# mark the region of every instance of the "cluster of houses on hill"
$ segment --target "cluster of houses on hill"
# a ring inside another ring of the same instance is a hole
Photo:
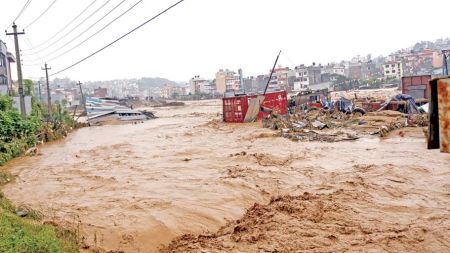
[[[442,57],[442,49],[450,49],[450,39],[441,39],[434,42],[421,42],[412,47],[398,51],[387,56],[372,57],[371,55],[363,56],[355,56],[351,60],[324,64],[313,63],[308,65],[303,64],[289,67],[277,66],[274,70],[273,77],[269,80],[270,70],[263,74],[252,76],[245,76],[242,69],[235,70],[225,69],[218,70],[212,79],[204,78],[198,75],[191,78],[188,84],[181,85],[174,82],[164,85],[160,84],[142,87],[137,79],[121,80],[88,83],[84,84],[86,94],[92,95],[96,97],[114,97],[118,98],[131,97],[141,97],[186,98],[219,97],[245,93],[257,93],[263,91],[268,83],[268,91],[286,90],[288,92],[297,92],[307,90],[360,88],[373,82],[380,84],[396,84],[402,76],[425,75],[437,76],[442,73],[443,62]],[[51,93],[52,101],[63,101],[69,105],[80,99],[79,87],[71,80],[66,78],[51,81]],[[0,94],[11,94],[16,88],[11,78],[11,63],[15,62],[14,56],[8,51],[4,42],[0,40]],[[35,83],[36,93],[46,95],[45,86],[38,90],[39,81]],[[41,78],[41,84],[46,83]]]
[[[305,90],[332,89],[340,89],[340,84],[351,82],[359,84],[374,81],[387,85],[398,82],[403,76],[424,75],[436,76],[441,74],[443,65],[441,49],[450,48],[450,39],[445,39],[430,44],[426,42],[416,44],[416,46],[396,52],[386,57],[381,56],[374,58],[370,55],[354,57],[350,60],[337,63],[329,63],[325,65],[313,63],[309,65],[302,64],[292,67],[277,66],[270,81],[269,76],[270,71],[264,74],[253,76],[243,76],[243,70],[234,71],[227,69],[220,69],[213,80],[196,76],[189,80],[189,86],[181,87],[174,85],[167,85],[162,88],[160,93],[161,97],[172,98],[191,95],[224,96],[242,93],[255,93],[263,91],[268,82],[268,91],[285,90],[289,92],[296,92]]]

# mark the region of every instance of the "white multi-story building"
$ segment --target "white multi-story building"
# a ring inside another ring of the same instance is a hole
[[[212,86],[210,81],[199,76],[193,76],[195,77],[191,78],[189,82],[190,86],[191,94],[209,93],[208,94],[214,93],[215,88]]]
[[[0,39],[0,94],[7,94],[10,89],[12,89],[12,85],[11,72],[10,64],[11,62],[15,62],[15,59],[12,54],[7,51],[7,49],[6,44],[2,41]]]
[[[322,74],[339,75],[345,76],[346,75],[346,71],[344,70],[346,69],[344,65],[341,65],[333,63],[326,66],[322,69]]]
[[[383,66],[383,73],[386,78],[393,78],[400,79],[403,75],[402,61],[392,61],[390,62],[386,62]]]
[[[294,83],[294,91],[298,91],[307,90],[309,87],[309,82],[308,69],[306,66],[302,65],[300,66],[295,67],[296,80]]]
[[[336,65],[334,66],[333,66],[331,75],[332,74],[336,74],[340,75],[345,76],[345,66],[341,65]]]
[[[240,90],[241,89],[240,76],[236,74],[235,75],[227,76],[225,78],[225,82],[226,92],[236,92]]]
[[[199,89],[201,94],[214,94],[215,92],[215,88],[211,82],[209,81],[205,81],[207,82],[200,82],[199,85]]]

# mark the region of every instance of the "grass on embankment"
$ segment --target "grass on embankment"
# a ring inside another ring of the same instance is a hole
[[[79,252],[79,248],[77,244],[76,234],[70,231],[50,225],[43,224],[39,216],[34,212],[29,212],[29,218],[22,218],[16,215],[15,208],[9,200],[4,197],[3,193],[0,192],[0,252],[9,253],[29,253],[27,252],[39,253]],[[11,181],[11,177],[7,172],[0,171],[0,187],[5,184]]]

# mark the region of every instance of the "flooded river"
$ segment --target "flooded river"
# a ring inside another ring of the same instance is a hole
[[[183,107],[159,108],[154,111],[161,118],[140,124],[91,127],[77,130],[64,140],[40,148],[41,156],[15,159],[6,166],[17,178],[3,189],[5,195],[18,205],[22,204],[41,211],[48,220],[75,228],[79,227],[87,251],[97,248],[104,250],[120,250],[126,252],[156,252],[176,237],[187,233],[196,234],[216,231],[228,222],[239,218],[255,203],[267,203],[273,195],[325,192],[343,188],[340,181],[361,178],[374,187],[365,188],[373,201],[382,206],[385,213],[369,213],[374,220],[386,217],[406,225],[422,219],[425,227],[443,227],[444,234],[435,235],[437,250],[450,245],[449,238],[450,202],[450,156],[437,151],[427,151],[422,131],[406,131],[406,135],[396,136],[382,140],[377,137],[366,138],[351,142],[329,143],[302,143],[272,136],[272,131],[261,127],[258,123],[245,125],[225,124],[220,121],[221,101],[203,101],[190,103]]]

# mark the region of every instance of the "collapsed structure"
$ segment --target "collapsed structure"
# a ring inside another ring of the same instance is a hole
[[[86,103],[86,112],[88,117],[88,121],[90,125],[112,124],[120,123],[133,122],[140,122],[146,120],[156,118],[152,112],[135,110],[126,106],[121,105],[119,101],[110,99],[92,98],[87,98]]]

